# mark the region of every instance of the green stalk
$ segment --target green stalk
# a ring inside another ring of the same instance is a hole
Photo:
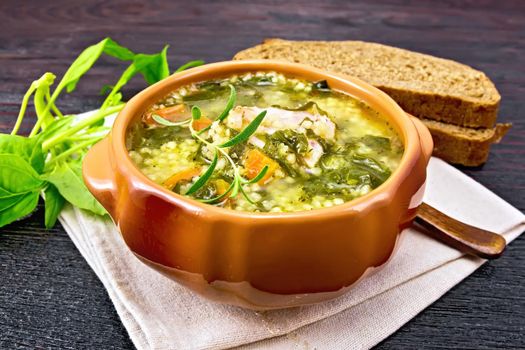
[[[42,115],[47,115],[49,112],[51,108],[61,91],[64,87],[59,84],[51,96],[45,108],[42,112]],[[29,135],[29,137],[34,137],[39,131],[44,121],[44,118],[38,118],[38,119],[34,127]]]
[[[35,80],[30,86],[30,87],[25,94],[23,98],[18,116],[15,125],[12,130],[11,135],[15,135],[17,134],[22,123],[29,100],[30,97],[36,89],[37,87],[37,83]]]
[[[48,168],[57,162],[63,159],[64,159],[78,151],[95,143],[104,138],[104,136],[100,136],[100,137],[92,139],[93,140],[88,140],[78,144],[75,146],[63,152],[59,155],[53,158],[46,163],[46,167]]]
[[[135,68],[134,64],[131,64],[124,72],[104,101],[100,109],[103,110],[108,107],[109,104],[113,97],[129,80],[135,73]]]
[[[84,141],[88,140],[97,139],[101,136],[91,136],[88,134],[83,134],[85,135],[75,136],[74,136],[67,138],[67,141],[74,142]],[[109,127],[104,130],[109,131]]]
[[[51,108],[54,113],[60,118],[64,117],[63,116],[63,115],[60,110],[59,110],[55,104],[52,104]],[[46,98],[46,102],[49,103],[50,99],[51,99],[49,89],[46,93],[45,98]]]
[[[43,151],[46,152],[51,148],[65,140],[70,136],[87,127],[95,123],[109,115],[113,114],[120,111],[124,106],[125,104],[109,107],[103,110],[100,110],[90,117],[82,120],[77,124],[73,126],[69,129],[59,134],[55,135],[49,139],[43,142],[42,147]]]
[[[234,181],[235,185],[233,186],[232,197],[235,197],[238,191],[238,185],[240,185],[240,179],[242,178],[239,172],[239,170],[234,161],[224,149],[214,144],[207,141],[199,135],[192,126],[192,122],[189,123],[189,128],[192,136],[194,137],[209,147],[213,148],[218,151],[227,159],[231,166],[234,171]]]
[[[49,94],[49,86],[44,85],[37,89],[34,95],[34,105],[38,120],[42,120],[41,124],[44,129],[54,120],[53,116],[47,108],[49,104],[45,99],[46,95]],[[48,112],[46,113],[46,109]]]

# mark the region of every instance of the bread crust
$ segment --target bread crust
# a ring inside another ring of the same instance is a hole
[[[433,155],[442,159],[450,163],[473,167],[483,165],[487,160],[489,155],[490,147],[493,143],[498,143],[511,127],[511,123],[497,124],[493,129],[474,129],[454,126],[449,124],[423,119],[423,123],[427,126],[431,133],[434,143]]]

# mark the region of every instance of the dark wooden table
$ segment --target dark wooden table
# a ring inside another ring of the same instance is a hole
[[[190,59],[204,59],[209,62],[229,59],[237,51],[257,43],[267,37],[332,40],[356,39],[380,42],[457,60],[483,70],[493,79],[502,95],[500,121],[514,122],[514,127],[501,144],[493,148],[489,162],[483,168],[464,171],[521,210],[525,208],[525,2],[500,0],[455,2],[413,1],[368,1],[256,2],[170,1],[135,2],[113,1],[37,1],[3,0],[0,5],[0,130],[8,131],[16,118],[21,98],[31,81],[46,71],[62,74],[81,49],[108,35],[139,52],[156,52],[166,43],[170,44],[169,58],[173,68]],[[0,348],[51,348],[128,349],[133,347],[103,287],[60,226],[50,231],[43,230],[43,210],[41,206],[33,216],[0,230]],[[488,263],[381,344],[378,348],[525,348],[525,238],[521,237],[512,244],[502,258]],[[98,93],[102,84],[113,83],[122,65],[110,60],[104,60],[80,83],[78,91],[60,100],[62,110],[72,113],[93,109],[102,102]],[[143,84],[138,78],[126,90],[127,98],[139,90]],[[24,125],[23,132],[29,131],[29,123]]]

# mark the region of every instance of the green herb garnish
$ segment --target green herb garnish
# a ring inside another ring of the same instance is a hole
[[[219,158],[219,154],[226,158],[234,172],[233,180],[225,193],[210,199],[200,200],[206,203],[217,203],[227,196],[235,198],[240,191],[248,201],[253,204],[254,202],[248,195],[242,186],[255,183],[264,177],[268,170],[268,166],[263,167],[259,173],[249,181],[242,176],[237,165],[225,149],[232,147],[248,140],[251,135],[253,135],[262,122],[267,112],[263,111],[258,115],[242,130],[236,135],[229,140],[219,145],[212,143],[201,137],[202,132],[209,129],[209,127],[198,132],[193,129],[192,121],[200,119],[202,113],[199,107],[193,106],[191,110],[192,117],[186,120],[176,124],[154,114],[154,118],[159,124],[167,126],[175,126],[186,125],[189,127],[192,137],[201,143],[214,150],[214,157],[210,165],[206,170],[192,185],[185,194],[190,195],[195,193],[206,184],[213,174]],[[220,123],[228,116],[236,101],[236,89],[230,84],[230,94],[225,108],[217,118],[214,123]]]
[[[257,175],[250,180],[243,182],[246,184],[251,184],[256,183],[262,179],[266,174],[269,168],[268,164],[267,166],[266,164]]]
[[[218,151],[216,151],[213,159],[206,171],[200,176],[194,184],[190,187],[186,193],[186,195],[190,195],[194,193],[204,185],[205,185],[212,175],[214,171],[218,161]]]
[[[137,54],[126,48],[109,38],[105,38],[100,42],[85,49],[74,61],[54,89],[51,89],[57,76],[48,72],[32,83],[23,97],[17,120],[10,134],[0,134],[0,228],[33,212],[37,205],[39,197],[42,193],[45,203],[45,224],[47,228],[53,227],[66,200],[79,208],[101,215],[107,213],[104,209],[87,190],[82,179],[81,162],[88,149],[106,135],[110,128],[103,126],[106,117],[120,111],[124,106],[120,90],[135,75],[140,74],[149,85],[166,78],[169,74],[169,68],[167,60],[167,45],[157,54]],[[74,91],[78,82],[103,54],[130,63],[113,86],[105,86],[102,90],[108,93],[98,111],[84,119],[78,120],[72,115],[64,115],[56,105],[57,99],[64,90],[69,93]],[[32,96],[37,119],[28,137],[17,136]],[[203,64],[203,61],[192,61],[178,68],[176,72]],[[166,120],[160,119],[153,117],[158,122]]]
[[[189,120],[186,120],[178,122],[172,122],[167,120],[156,114],[153,114],[152,117],[153,121],[154,120],[158,123],[165,126],[181,126],[185,125],[189,123]]]
[[[259,126],[266,115],[267,111],[263,111],[252,120],[249,125],[238,134],[231,139],[218,146],[218,147],[225,148],[230,147],[245,141],[256,131]]]
[[[217,118],[218,122],[223,120],[228,116],[230,111],[234,107],[236,99],[236,91],[233,85],[229,85],[230,90],[230,94],[225,108]]]

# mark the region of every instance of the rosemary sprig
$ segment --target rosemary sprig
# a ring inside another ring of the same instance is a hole
[[[267,166],[266,164],[257,175],[250,180],[249,180],[243,183],[246,184],[251,184],[256,183],[262,179],[266,174],[269,168],[268,164]]]
[[[158,123],[165,126],[183,126],[187,124],[191,121],[191,118],[180,122],[172,122],[167,120],[156,114],[152,114],[152,119],[156,121]]]
[[[206,184],[213,174],[221,154],[229,162],[234,172],[234,177],[225,193],[210,199],[200,200],[205,203],[216,203],[227,197],[235,198],[239,192],[253,205],[254,202],[248,195],[242,186],[255,183],[262,179],[266,174],[268,170],[268,166],[263,167],[259,173],[253,178],[249,180],[244,178],[241,174],[238,167],[225,149],[229,148],[247,140],[253,135],[262,122],[265,117],[267,112],[263,111],[252,120],[247,126],[231,139],[223,143],[218,145],[208,141],[201,136],[202,132],[208,130],[210,126],[197,132],[193,127],[193,121],[201,119],[202,112],[198,106],[193,106],[191,110],[192,117],[182,122],[171,122],[157,115],[153,114],[153,119],[161,125],[170,126],[188,126],[193,138],[214,150],[214,157],[209,166],[204,172],[192,185],[185,194],[190,195],[195,193]],[[220,123],[228,116],[236,101],[236,89],[230,84],[230,95],[224,110],[215,121],[215,123]]]
[[[229,85],[230,90],[230,94],[226,105],[224,110],[223,111],[217,118],[219,122],[223,121],[229,114],[229,113],[234,106],[236,101],[236,91],[233,85]]]
[[[225,142],[218,146],[219,147],[224,148],[231,147],[242,142],[247,140],[257,129],[266,115],[267,111],[262,111],[257,117],[252,120],[249,125],[238,134],[231,139]]]
[[[188,190],[185,195],[190,195],[194,193],[204,185],[205,185],[213,173],[216,167],[218,160],[218,151],[215,151],[215,154],[213,159],[211,163],[205,172],[198,179]]]
[[[215,197],[208,199],[204,199],[200,200],[201,202],[206,203],[218,203],[224,198],[227,196],[229,196],[236,182],[234,181],[233,181],[228,188],[224,193]]]

